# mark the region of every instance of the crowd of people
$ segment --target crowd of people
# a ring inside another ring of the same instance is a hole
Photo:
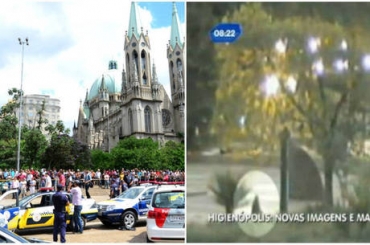
[[[34,193],[41,188],[48,188],[56,191],[53,196],[54,214],[53,242],[57,242],[60,234],[60,242],[65,243],[66,225],[67,220],[66,215],[66,207],[70,203],[65,193],[69,191],[72,195],[72,202],[74,209],[72,221],[74,224],[74,234],[83,234],[83,225],[81,216],[82,204],[82,188],[85,188],[86,198],[92,198],[88,190],[96,184],[103,189],[109,189],[109,195],[112,199],[124,191],[140,183],[155,182],[185,182],[185,171],[172,171],[168,170],[162,171],[132,169],[127,171],[123,168],[120,170],[103,170],[97,169],[96,171],[86,169],[82,171],[69,169],[65,170],[62,169],[58,170],[54,169],[50,170],[43,169],[37,170],[32,168],[30,169],[23,169],[18,172],[14,169],[0,169],[0,178],[1,188],[4,193],[7,189],[18,190],[18,194],[22,197]],[[123,223],[119,229],[123,229]],[[14,193],[13,198],[16,197]]]
[[[185,172],[177,170],[176,171],[164,170],[152,170],[138,169],[126,170],[123,168],[120,170],[102,170],[98,169],[95,171],[90,169],[80,170],[81,169],[74,170],[70,169],[66,170],[61,169],[57,171],[55,168],[51,170],[41,169],[39,170],[31,168],[32,169],[23,169],[18,172],[14,169],[0,169],[0,179],[5,180],[8,189],[18,189],[19,195],[23,197],[29,194],[35,193],[39,188],[54,188],[54,190],[59,183],[66,191],[69,184],[78,179],[80,187],[84,188],[87,198],[91,197],[89,189],[95,185],[97,185],[101,188],[110,189],[110,195],[112,198],[118,195],[129,187],[136,185],[141,182],[159,181],[174,182],[181,182],[185,180]],[[4,181],[2,183],[2,187],[4,187]],[[5,191],[6,188],[1,188]]]

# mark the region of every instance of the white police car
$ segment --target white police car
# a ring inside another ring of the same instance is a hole
[[[153,195],[147,217],[146,228],[147,226],[147,242],[185,242],[185,187],[181,185],[162,185],[157,187]]]
[[[98,213],[98,219],[105,225],[119,225],[123,224],[124,228],[128,230],[134,228],[137,221],[145,221],[147,217],[148,207],[147,205],[150,203],[152,196],[156,186],[148,184],[144,185],[136,186],[129,189],[124,192],[120,195],[113,199],[108,200],[101,202],[97,203]]]

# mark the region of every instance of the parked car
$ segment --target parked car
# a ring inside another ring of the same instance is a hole
[[[44,190],[27,196],[20,200],[18,198],[17,190],[11,190],[3,194],[0,198],[0,226],[8,229],[14,231],[30,230],[35,229],[37,230],[47,228],[49,229],[53,227],[54,219],[53,211],[54,207],[52,200],[52,196],[56,193],[54,191]],[[87,222],[97,219],[98,212],[95,200],[83,198],[83,207],[81,214],[83,221],[85,227]],[[73,204],[71,204],[72,197],[70,193],[65,193],[70,200],[70,204],[67,209],[70,219],[67,220],[68,227],[72,229],[72,224],[71,220],[73,213]],[[16,195],[13,200],[12,195]]]
[[[146,226],[147,230],[147,242],[163,242],[167,241],[171,242],[180,241],[185,242],[185,187],[177,185],[160,185],[154,191],[148,213]]]
[[[5,228],[1,227],[0,228],[0,243],[50,243],[50,242],[39,239],[33,238],[24,238],[12,232]]]
[[[143,185],[132,187],[124,192],[120,195],[115,198],[101,202],[97,203],[98,213],[98,217],[101,222],[105,225],[118,225],[123,224],[125,229],[130,229],[134,227],[138,221],[145,221],[147,216],[148,208],[151,198],[156,187],[150,184],[145,184],[147,185]]]

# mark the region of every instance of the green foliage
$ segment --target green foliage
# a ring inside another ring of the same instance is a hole
[[[330,177],[337,161],[345,160],[347,142],[358,140],[357,136],[364,124],[362,117],[356,114],[363,114],[367,107],[364,92],[370,89],[366,73],[359,69],[362,56],[366,53],[370,36],[360,28],[354,28],[343,26],[310,16],[287,16],[283,18],[274,18],[265,11],[260,3],[246,3],[241,6],[239,10],[224,17],[223,21],[240,23],[246,31],[237,43],[230,45],[218,45],[217,61],[219,65],[219,83],[216,93],[216,101],[213,125],[224,148],[229,148],[233,142],[248,139],[251,144],[250,148],[275,149],[279,144],[278,134],[286,125],[301,141],[313,146],[325,161],[326,191],[327,201],[331,203],[332,189]],[[332,67],[333,61],[343,56],[350,60],[351,66],[348,72],[340,74]],[[273,77],[277,79],[280,87],[274,94],[267,95],[263,89],[267,77]],[[319,53],[314,55],[307,51],[307,41],[308,37],[320,37],[321,43]],[[318,76],[312,69],[313,63],[319,59],[323,61],[325,68],[325,76]],[[286,38],[288,40],[286,53],[278,53],[275,48],[276,41]],[[294,93],[287,91],[288,79],[297,81],[298,85]],[[344,54],[339,48],[343,39],[350,45],[350,51]],[[246,124],[242,129],[238,123],[241,116],[246,116],[247,120]],[[355,66],[352,62],[359,62]]]
[[[16,158],[18,138],[18,130],[17,128],[18,120],[15,113],[17,108],[19,107],[19,103],[17,101],[21,93],[21,91],[15,88],[7,90],[9,95],[13,97],[7,103],[1,107],[0,116],[0,160],[2,163],[7,164],[8,167],[15,167],[16,163]]]
[[[193,3],[189,2],[187,5],[187,35],[191,37],[187,41],[188,58],[187,67],[187,90],[192,92],[187,94],[189,101],[197,101],[187,108],[187,136],[188,149],[196,149],[200,139],[204,142],[210,142],[206,138],[210,129],[209,124],[213,114],[214,96],[214,92],[217,86],[217,79],[216,75],[217,65],[214,61],[215,51],[209,40],[209,31],[220,21],[221,17],[229,11],[238,7],[241,3],[224,2],[214,3]],[[202,137],[196,137],[195,130],[196,126],[200,128]]]
[[[75,139],[76,138],[71,138],[72,142],[71,153],[73,161],[71,165],[71,168],[77,169],[92,168],[93,164],[91,158],[91,152],[87,145]]]
[[[22,149],[23,163],[22,167],[26,167],[24,165],[27,164],[29,168],[33,167],[37,168],[41,167],[40,162],[40,160],[43,154],[44,153],[48,143],[45,137],[39,129],[31,129],[24,133],[24,145]]]
[[[151,138],[141,139],[137,139],[134,137],[129,137],[119,142],[116,147],[111,150],[111,159],[106,160],[113,160],[113,165],[108,165],[118,169],[123,168],[131,169],[138,168],[162,170],[166,169],[175,170],[184,170],[184,145],[179,143],[167,142],[164,147],[160,148],[158,142],[153,141]]]
[[[214,180],[212,180],[211,184],[208,185],[208,187],[214,194],[216,198],[216,202],[221,205],[225,206],[225,209],[226,213],[232,213],[234,208],[234,193],[235,193],[238,182],[234,176],[229,172],[225,172],[227,173],[219,173],[214,176]]]
[[[182,170],[184,170],[185,162],[185,153],[184,144],[178,143],[172,141],[168,141],[163,148],[160,149],[161,164],[160,169]]]
[[[107,169],[113,169],[115,168],[113,164],[112,155],[111,153],[105,152],[101,150],[91,150],[91,162],[95,169],[102,169],[100,170]]]
[[[60,135],[52,135],[49,146],[46,149],[41,160],[42,166],[48,169],[54,168],[59,169],[64,168],[62,169],[68,168],[66,169],[73,167],[74,163],[73,161],[73,157],[71,153],[73,142],[71,138],[66,134],[62,134]]]

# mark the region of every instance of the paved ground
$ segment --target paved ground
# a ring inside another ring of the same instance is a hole
[[[277,163],[275,167],[265,167],[255,166],[241,162],[232,162],[221,156],[215,157],[204,158],[202,161],[194,161],[188,159],[186,171],[187,171],[187,221],[188,225],[192,223],[202,223],[204,224],[208,222],[208,215],[211,213],[225,213],[225,207],[217,204],[214,197],[206,186],[213,182],[212,181],[215,173],[222,173],[228,171],[238,179],[251,170],[258,170],[268,174],[275,184],[278,191],[280,192],[280,170]],[[289,203],[289,212],[299,212],[312,203],[292,200]],[[339,185],[335,177],[334,182],[334,192],[335,200],[340,199]]]

